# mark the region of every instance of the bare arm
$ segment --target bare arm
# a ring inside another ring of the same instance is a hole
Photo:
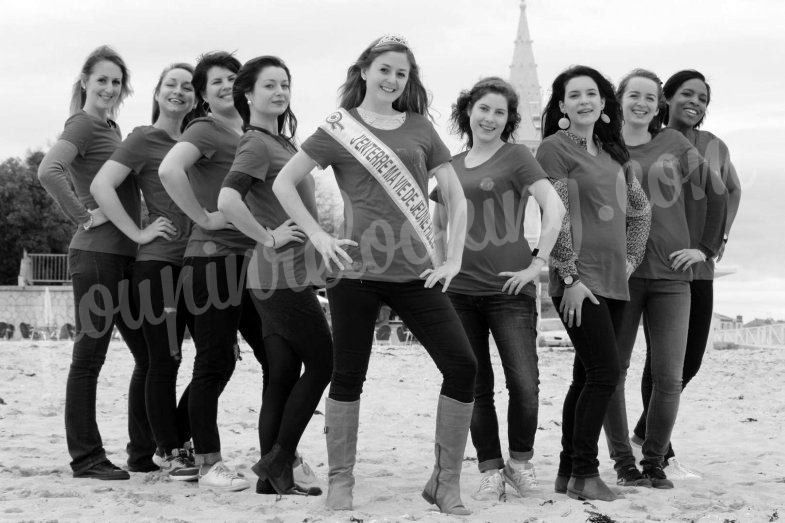
[[[451,164],[445,163],[435,169],[434,173],[445,207],[448,222],[447,231],[447,237],[445,241],[445,251],[442,255],[443,263],[438,267],[424,271],[419,277],[426,279],[424,287],[431,288],[439,281],[444,281],[442,291],[445,292],[448,288],[451,280],[460,272],[467,229],[467,205],[461,184]]]
[[[323,230],[316,219],[312,216],[298,191],[298,187],[317,165],[305,152],[301,151],[295,154],[278,174],[273,184],[273,190],[284,210],[305,233],[322,256],[329,270],[332,261],[342,270],[345,268],[344,263],[352,264],[352,260],[342,247],[346,245],[357,245],[356,242],[345,239],[335,239]]]
[[[145,244],[150,242],[157,237],[169,239],[176,234],[176,230],[168,219],[160,217],[143,230],[139,228],[132,218],[128,215],[117,194],[117,189],[131,172],[130,168],[116,161],[108,160],[99,171],[93,180],[90,187],[91,193],[107,218],[130,239],[136,243]]]
[[[221,212],[207,212],[198,201],[188,179],[186,170],[192,166],[201,156],[199,149],[189,142],[178,142],[167,154],[159,166],[159,175],[166,191],[178,207],[197,225],[205,229],[212,230],[224,228],[228,225]]]

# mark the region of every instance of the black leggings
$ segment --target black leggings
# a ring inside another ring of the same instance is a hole
[[[178,404],[176,394],[176,385],[181,359],[181,349],[186,325],[192,333],[194,329],[194,318],[187,306],[183,294],[177,295],[178,283],[182,267],[165,261],[147,260],[135,262],[133,274],[134,297],[143,319],[141,326],[147,346],[149,365],[145,386],[146,411],[158,449],[168,452],[181,447],[191,436],[188,403],[190,384],[184,391]]]
[[[705,352],[711,325],[713,310],[713,280],[693,280],[690,284],[691,295],[690,312],[687,343],[682,376],[682,390],[693,379],[700,369]],[[644,331],[647,347],[645,364],[641,382],[641,394],[644,408],[633,433],[641,439],[645,439],[646,429],[647,409],[652,393],[651,358],[649,347],[649,336],[647,327],[644,322]],[[669,444],[669,448],[664,458],[664,462],[674,456],[673,446]]]
[[[259,421],[260,446],[262,455],[267,454],[276,442],[290,452],[294,452],[329,382],[332,371],[332,343],[328,324],[313,289],[298,291],[287,289],[278,289],[273,293],[251,294],[253,302],[262,320],[269,378],[263,398]],[[300,374],[302,365],[305,371]]]
[[[373,341],[375,323],[381,303],[386,303],[396,312],[429,354],[442,374],[441,394],[463,403],[474,402],[474,383],[477,370],[477,362],[462,325],[449,299],[441,290],[441,286],[426,289],[422,281],[392,282],[344,279],[327,289],[333,326],[334,345],[333,374],[329,397],[335,401],[350,402],[360,399],[368,367]]]

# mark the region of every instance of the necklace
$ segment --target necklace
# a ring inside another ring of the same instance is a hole
[[[383,115],[369,111],[358,106],[357,109],[358,113],[364,122],[367,124],[382,130],[390,130],[398,128],[403,125],[406,119],[406,113],[399,113],[392,115]]]

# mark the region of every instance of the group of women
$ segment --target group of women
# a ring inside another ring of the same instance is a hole
[[[136,361],[129,391],[128,472],[164,470],[175,480],[198,480],[200,486],[232,491],[249,488],[248,480],[223,463],[217,419],[218,401],[238,361],[237,334],[242,334],[262,368],[257,493],[321,494],[296,479],[298,443],[327,386],[325,430],[329,471],[326,505],[333,510],[352,509],[360,403],[380,305],[392,307],[427,351],[443,376],[437,407],[434,467],[421,495],[445,514],[469,514],[460,496],[460,471],[470,430],[482,477],[474,498],[501,500],[507,484],[521,496],[537,486],[532,460],[538,412],[536,279],[550,262],[550,293],[575,346],[574,376],[563,408],[562,449],[555,490],[575,498],[612,500],[619,496],[599,479],[597,441],[604,424],[620,484],[672,488],[664,470],[676,463],[670,442],[682,386],[698,371],[711,314],[712,258],[721,253],[738,205],[738,184],[724,144],[699,128],[709,101],[708,83],[695,71],[678,72],[663,88],[654,73],[635,69],[617,89],[595,69],[576,65],[557,77],[543,119],[543,141],[535,159],[527,148],[512,141],[520,120],[517,95],[507,81],[491,76],[459,95],[451,116],[455,131],[466,140],[466,150],[452,157],[433,127],[416,59],[405,39],[388,34],[372,42],[349,68],[340,93],[340,105],[301,146],[294,141],[298,123],[290,105],[291,73],[280,57],[260,56],[243,64],[225,51],[203,54],[195,67],[180,63],[165,68],[153,93],[153,124],[136,128],[123,142],[113,117],[130,90],[128,67],[114,50],[101,46],[89,56],[74,87],[70,119],[39,168],[40,181],[79,227],[68,250],[77,312],[77,330],[66,393],[66,432],[74,478],[127,479],[129,474],[108,461],[96,422],[96,387],[115,324]],[[633,437],[643,448],[642,474],[631,454],[624,399],[624,379],[641,316],[648,344],[643,390],[644,412]],[[318,225],[312,170],[332,166],[345,203],[344,228],[336,239]],[[507,418],[509,460],[502,458],[488,333],[494,336],[510,397]],[[193,374],[178,403],[176,384],[186,326],[196,346]],[[542,228],[533,251],[524,237],[523,218],[530,195],[542,209]],[[331,310],[332,333],[317,301],[314,286],[326,286]],[[427,183],[435,179],[433,219]],[[142,202],[149,217],[142,226]]]

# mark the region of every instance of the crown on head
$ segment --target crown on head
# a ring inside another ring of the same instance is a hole
[[[397,44],[402,45],[408,48],[409,46],[408,41],[403,37],[399,35],[391,34],[384,34],[379,40],[373,47],[375,48],[387,44]]]

